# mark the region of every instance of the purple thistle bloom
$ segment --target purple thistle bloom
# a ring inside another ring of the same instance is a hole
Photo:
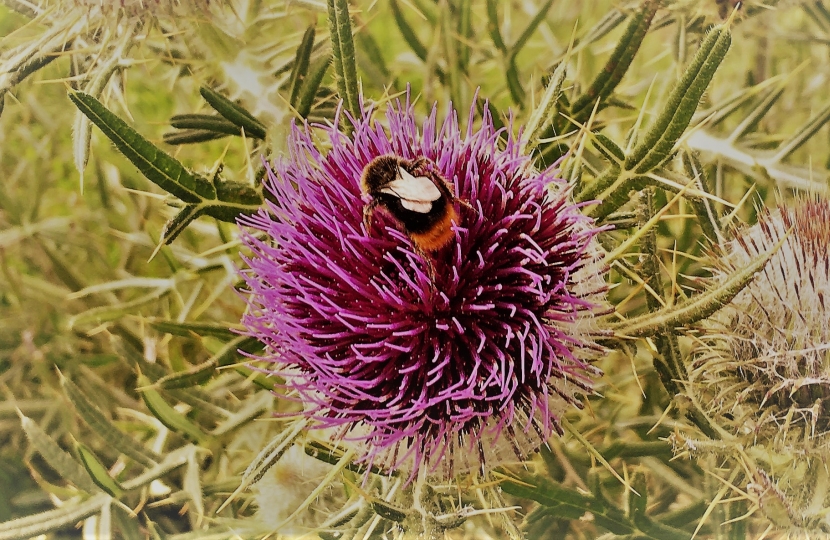
[[[358,120],[347,116],[355,128],[350,136],[331,126],[314,126],[327,131],[331,148],[326,154],[316,146],[309,128],[293,127],[287,155],[268,170],[266,185],[272,196],[265,209],[240,223],[266,233],[266,239],[245,237],[253,253],[243,274],[248,286],[249,309],[243,320],[250,333],[268,346],[269,356],[320,427],[338,427],[337,437],[363,442],[363,462],[395,469],[409,462],[413,474],[422,464],[450,475],[461,466],[483,470],[493,466],[503,441],[522,459],[555,431],[561,433],[558,418],[570,406],[582,407],[578,395],[591,393],[591,376],[600,372],[589,363],[598,350],[593,321],[606,289],[595,236],[599,230],[569,201],[570,189],[552,167],[538,173],[512,136],[504,143],[485,109],[481,127],[475,131],[471,122],[462,136],[453,110],[439,127],[435,106],[419,132],[411,104],[388,106],[386,128],[373,120],[370,108]],[[364,209],[368,201],[361,193],[360,180],[365,167],[377,156],[392,155],[409,160],[424,157],[453,188],[459,223],[453,225],[454,239],[432,254],[422,253],[388,211],[374,211],[369,232],[364,225]]]

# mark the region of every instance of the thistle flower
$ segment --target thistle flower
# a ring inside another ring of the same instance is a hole
[[[712,319],[705,324],[691,374],[692,386],[700,392],[698,399],[707,406],[714,421],[731,440],[708,448],[734,456],[755,474],[746,480],[759,492],[757,503],[777,524],[830,531],[830,521],[819,511],[827,507],[828,476],[824,463],[830,455],[830,412],[830,365],[827,360],[830,344],[830,202],[814,198],[773,212],[763,211],[756,225],[739,232],[715,260],[714,279],[719,282],[772,248],[786,235],[790,235],[752,282]],[[707,446],[689,442],[686,448]]]
[[[336,437],[362,444],[362,461],[391,469],[407,466],[413,474],[423,465],[446,476],[459,471],[493,467],[507,446],[521,459],[555,431],[561,433],[559,418],[568,407],[580,407],[579,395],[591,392],[591,376],[599,372],[589,363],[597,349],[593,320],[605,289],[595,238],[598,230],[569,200],[570,189],[552,167],[540,172],[519,152],[519,140],[509,135],[504,145],[487,111],[478,130],[470,123],[462,135],[453,110],[439,126],[435,106],[419,131],[410,102],[388,106],[385,128],[372,119],[372,110],[366,109],[358,119],[345,114],[354,131],[350,136],[335,127],[315,126],[326,132],[331,146],[326,154],[315,144],[310,127],[294,127],[289,139],[288,156],[269,168],[266,186],[272,201],[259,213],[240,222],[266,234],[264,239],[251,235],[245,239],[252,252],[243,275],[248,287],[249,309],[243,320],[250,333],[267,345],[271,359],[321,428],[335,428]],[[374,211],[366,229],[360,183],[366,165],[384,154],[412,161],[423,157],[432,171],[445,180],[454,194],[457,218],[449,244],[434,253],[422,253],[388,211]]]

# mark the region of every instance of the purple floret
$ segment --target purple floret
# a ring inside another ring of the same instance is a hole
[[[331,147],[326,153],[317,148],[309,126],[293,128],[286,156],[269,169],[265,185],[271,196],[266,208],[240,223],[267,234],[263,237],[245,236],[252,253],[243,272],[250,306],[243,321],[249,332],[268,346],[266,357],[304,403],[305,413],[324,427],[336,427],[340,436],[364,442],[364,461],[395,468],[412,459],[414,471],[424,463],[434,470],[443,459],[451,475],[455,459],[472,456],[481,470],[492,442],[506,439],[521,458],[559,428],[558,415],[569,405],[580,407],[579,394],[589,393],[596,369],[588,363],[598,347],[592,340],[592,319],[605,289],[594,238],[598,231],[569,199],[570,189],[552,167],[540,172],[520,153],[518,140],[496,130],[486,109],[480,128],[461,133],[453,110],[439,127],[435,107],[419,131],[409,100],[387,107],[385,127],[367,109],[359,120],[348,117],[355,128],[350,136],[332,126],[314,126],[327,132]],[[371,231],[365,231],[360,180],[364,167],[381,154],[411,159],[426,157],[455,190],[460,218],[453,241],[432,256],[419,252],[397,222],[384,211],[373,214]],[[532,448],[520,448],[518,430],[534,442]]]

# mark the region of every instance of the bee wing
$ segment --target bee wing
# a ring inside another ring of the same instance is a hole
[[[429,213],[432,208],[432,202],[415,201],[407,199],[400,199],[401,204],[404,208],[414,212],[423,213]]]
[[[399,166],[399,176],[394,180],[385,186],[381,191],[396,196],[401,199],[413,203],[428,204],[431,208],[431,203],[437,200],[442,196],[441,192],[429,178],[423,176],[415,177]]]

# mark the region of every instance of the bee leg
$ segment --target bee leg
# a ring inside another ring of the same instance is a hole
[[[477,213],[477,211],[468,201],[461,199],[456,199],[457,202],[462,206],[472,211]]]
[[[463,199],[453,196],[453,202],[457,202],[462,206],[472,211],[477,213],[477,210],[467,201]],[[454,185],[448,182],[444,181],[444,184],[451,195],[454,191]]]
[[[363,224],[366,231],[367,236],[369,236],[371,231],[371,221],[375,208],[379,205],[378,201],[373,199],[372,201],[363,208]]]

